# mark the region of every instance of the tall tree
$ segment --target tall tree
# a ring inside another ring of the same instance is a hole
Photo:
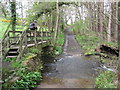
[[[58,0],[57,0],[56,5],[57,14],[56,17],[56,24],[55,29],[54,42],[54,46],[55,46],[57,38],[58,31],[58,27],[59,15],[59,9],[58,4]]]
[[[111,21],[112,17],[111,12],[111,2],[110,4],[109,17],[108,26],[107,39],[110,43],[111,40]]]
[[[118,25],[118,44],[119,46],[118,45],[119,49],[119,56],[118,69],[118,89],[120,89],[120,2],[118,2],[118,22],[119,20]]]
[[[104,12],[104,3],[102,2],[100,2],[100,26],[101,38],[103,41],[103,21],[102,12]]]
[[[12,30],[15,31],[16,23],[16,0],[12,0],[12,2],[10,2],[11,8],[11,20],[12,22],[11,21],[12,25]]]
[[[115,33],[115,39],[118,40],[118,23],[117,25],[118,21],[117,19],[118,11],[118,3],[116,1],[116,5],[115,12],[116,10],[116,14],[115,18],[116,16],[116,20]]]

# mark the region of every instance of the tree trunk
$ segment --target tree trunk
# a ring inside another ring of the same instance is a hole
[[[100,26],[101,38],[103,41],[103,21],[102,12],[104,12],[104,6],[103,8],[104,3],[100,3]]]
[[[118,44],[119,46],[118,45],[119,49],[119,55],[118,68],[118,89],[120,89],[120,2],[118,2],[118,22],[119,20],[118,25]]]
[[[24,16],[23,15],[23,2],[21,2],[21,14],[22,20]]]
[[[93,21],[93,14],[92,10],[89,9],[92,8],[90,1],[87,6],[88,10],[88,15],[89,19],[88,17],[89,21],[89,24],[88,22],[89,26],[89,29],[92,30],[93,30],[93,23],[92,25]]]
[[[116,1],[116,19],[115,32],[115,39],[118,40],[118,24],[116,23],[118,23],[117,19],[118,13],[118,3]]]
[[[107,37],[109,43],[111,40],[111,17],[112,19],[111,10],[111,2],[110,4],[109,17],[108,28]]]
[[[14,0],[11,1],[13,2],[10,2],[11,6],[11,20],[12,22],[11,21],[12,25],[12,30],[15,31],[16,21],[16,1]]]
[[[57,37],[58,31],[58,27],[59,15],[59,11],[58,4],[58,0],[57,1],[56,6],[57,10],[56,21],[55,31],[54,40],[54,47],[56,44]]]
[[[94,16],[95,20],[94,19],[95,23],[94,21],[95,27],[95,31],[97,35],[98,33],[98,24],[97,26],[98,22],[98,18],[97,20],[98,15],[97,6],[98,8],[97,3],[99,2],[95,3],[94,2],[95,6],[94,9],[95,7],[95,12]]]
[[[91,22],[92,26],[92,30],[96,32],[96,10],[94,10],[94,9],[96,6],[95,7],[96,4],[94,2],[92,8],[93,8],[92,10],[93,14],[92,15],[92,24]]]
[[[97,2],[97,31],[100,32],[101,23],[100,16],[100,9],[101,3],[99,2]]]

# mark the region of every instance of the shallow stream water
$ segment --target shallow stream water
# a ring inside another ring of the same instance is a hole
[[[97,62],[96,63],[94,58],[89,58],[84,56],[83,53],[83,52],[80,46],[77,42],[74,35],[71,34],[70,29],[71,28],[67,28],[65,32],[65,41],[63,49],[63,53],[57,58],[52,58],[44,57],[43,60],[45,63],[45,69],[43,75],[43,81],[38,84],[37,88],[95,88],[95,82],[96,72],[95,68],[98,67],[98,63]]]

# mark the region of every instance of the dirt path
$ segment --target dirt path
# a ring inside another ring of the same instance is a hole
[[[65,31],[65,41],[63,49],[63,51],[62,55],[69,56],[78,55],[76,54],[81,55],[82,55],[83,52],[80,46],[76,40],[75,41],[75,36],[71,33],[70,28],[67,28]]]
[[[46,72],[44,72],[43,81],[39,84],[37,88],[94,88],[95,86],[95,71],[94,69],[97,65],[90,59],[92,58],[88,58],[82,55],[83,52],[80,46],[75,39],[75,36],[71,34],[70,29],[71,28],[67,28],[65,32],[65,41],[63,49],[63,52],[60,58],[59,59],[51,60],[51,62],[47,63],[46,64]],[[50,57],[48,60],[50,61]]]

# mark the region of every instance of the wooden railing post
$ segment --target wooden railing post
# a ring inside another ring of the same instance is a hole
[[[22,48],[22,44],[23,38],[21,38],[20,42],[20,46],[19,50],[20,54],[21,54]],[[21,58],[21,55],[20,56],[19,58]]]
[[[50,43],[50,30],[48,33],[48,40]]]
[[[0,74],[1,72],[0,77],[1,81],[2,79],[2,61],[3,60],[2,56],[3,58],[2,53],[2,41],[0,39]],[[0,87],[1,89],[2,87],[2,83]]]
[[[49,33],[50,44],[52,44],[52,30],[51,29],[53,28],[50,28]]]
[[[41,42],[41,32],[42,28],[40,26],[39,30],[39,34],[38,34],[40,38],[39,39]]]
[[[10,48],[10,31],[8,34],[8,39],[9,37],[8,42],[9,47],[7,48]]]
[[[37,36],[36,30],[38,29],[35,29],[34,34],[34,36],[35,46],[37,46],[37,37],[36,34]]]
[[[48,41],[48,29],[46,32],[46,41]]]
[[[25,49],[27,49],[27,31],[25,31]]]
[[[0,42],[0,60],[4,59],[3,58],[2,51],[2,39]]]
[[[41,41],[43,44],[43,27],[41,30]]]
[[[7,38],[7,50],[10,46],[9,40],[10,41],[9,33],[8,31]]]
[[[20,37],[21,38],[19,42],[19,54],[17,58],[17,62],[20,58],[21,59],[24,49],[26,49],[26,44],[27,46],[26,39],[26,31],[23,31]]]

